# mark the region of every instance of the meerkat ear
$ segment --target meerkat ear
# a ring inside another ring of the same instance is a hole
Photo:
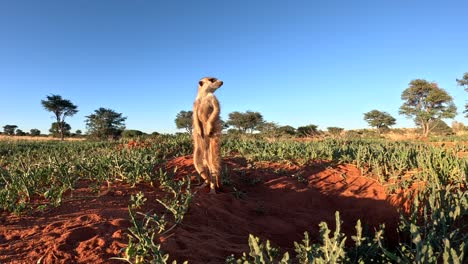
[[[199,86],[203,86],[204,82],[203,81],[199,81]]]

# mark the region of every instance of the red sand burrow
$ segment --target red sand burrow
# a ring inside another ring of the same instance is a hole
[[[193,263],[222,263],[227,255],[248,251],[248,235],[253,234],[264,239],[268,239],[275,245],[294,254],[293,242],[302,240],[304,231],[308,231],[312,239],[318,240],[318,224],[322,221],[326,221],[331,229],[335,227],[335,212],[340,211],[343,231],[350,236],[355,234],[355,222],[359,219],[372,236],[374,229],[384,222],[386,226],[386,234],[391,244],[395,242],[398,217],[397,210],[388,202],[384,187],[375,180],[361,176],[359,169],[351,165],[341,165],[332,167],[326,162],[316,162],[303,167],[273,163],[256,163],[254,167],[248,165],[246,161],[238,158],[224,159],[232,180],[232,186],[226,186],[216,195],[209,195],[207,189],[197,195],[184,219],[183,224],[164,240],[163,249],[170,253],[176,260],[188,260]],[[177,168],[176,176],[191,175],[195,174],[191,156],[176,158],[167,164],[167,169]],[[234,196],[234,188],[244,193],[243,198],[239,199]],[[256,183],[251,179],[261,179]],[[299,174],[302,180],[298,182]]]
[[[231,254],[237,255],[248,250],[248,235],[253,234],[271,242],[294,255],[293,242],[302,240],[304,231],[308,231],[314,241],[318,241],[318,224],[325,220],[331,229],[335,227],[335,211],[340,211],[343,231],[349,236],[354,235],[356,221],[360,218],[365,231],[371,235],[381,222],[386,224],[386,236],[391,244],[396,241],[397,211],[389,202],[384,188],[374,180],[362,176],[357,168],[351,165],[330,166],[327,162],[320,161],[303,166],[268,163],[249,164],[245,159],[231,157],[223,159],[232,183],[225,186],[215,195],[210,195],[206,189],[197,192],[182,223],[161,239],[163,250],[170,254],[171,259],[187,260],[191,263],[224,263],[225,258]],[[86,182],[82,182],[73,193],[73,198],[65,197],[62,205],[49,211],[20,217],[5,213],[0,214],[0,263],[36,263],[40,258],[45,263],[124,263],[108,259],[119,255],[119,251],[127,244],[128,206],[130,195],[142,191],[148,200],[142,211],[162,213],[164,209],[154,200],[166,194],[156,188],[146,185],[129,186],[124,184],[115,184],[112,189],[99,197],[79,198],[93,195]],[[167,162],[164,169],[170,172],[177,166],[176,178],[196,175],[191,156],[185,156]]]

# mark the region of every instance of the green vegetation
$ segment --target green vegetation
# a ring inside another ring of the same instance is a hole
[[[468,247],[467,223],[468,211],[468,193],[467,188],[468,160],[457,156],[457,152],[468,152],[468,146],[456,143],[450,147],[438,147],[423,143],[405,142],[393,142],[381,140],[342,140],[332,139],[308,142],[299,142],[292,140],[269,141],[247,137],[241,140],[225,136],[222,148],[223,155],[237,155],[246,158],[249,163],[260,161],[291,162],[298,164],[306,164],[318,160],[326,160],[335,164],[352,163],[366,175],[376,175],[379,182],[387,186],[390,193],[406,189],[411,190],[414,200],[408,213],[402,212],[399,233],[400,242],[396,247],[387,248],[383,227],[372,234],[363,234],[359,221],[356,226],[356,235],[349,238],[340,231],[340,217],[336,215],[335,232],[331,231],[326,223],[320,224],[320,242],[312,242],[306,233],[304,240],[295,243],[295,260],[291,252],[282,254],[268,242],[262,243],[260,238],[249,237],[251,252],[243,254],[238,260],[234,255],[228,258],[227,263],[367,263],[371,262],[382,263],[396,262],[401,263],[463,263]],[[137,212],[144,200],[142,195],[134,197],[129,208],[130,218],[133,225],[129,230],[129,243],[122,258],[131,263],[165,263],[169,256],[161,251],[155,239],[182,222],[192,197],[189,180],[173,181],[170,173],[163,171],[154,171],[154,167],[171,158],[192,153],[192,143],[189,135],[184,134],[177,136],[161,135],[142,141],[82,142],[50,142],[0,141],[0,209],[16,213],[22,213],[50,206],[57,206],[71,195],[78,181],[87,179],[97,192],[104,182],[110,187],[118,180],[132,184],[158,181],[168,195],[157,201],[167,210],[162,216]],[[354,246],[347,246],[344,242],[353,240]],[[42,204],[30,202],[38,199]],[[413,186],[425,186],[418,190]]]
[[[161,245],[155,243],[155,239],[162,236],[170,231],[182,221],[184,216],[188,209],[193,195],[190,191],[190,180],[174,182],[167,174],[160,171],[161,186],[165,189],[170,190],[173,197],[165,200],[167,201],[156,200],[161,204],[172,214],[172,226],[165,213],[161,217],[156,214],[142,213],[136,212],[147,200],[141,192],[136,195],[131,197],[131,203],[129,206],[129,214],[132,225],[129,229],[129,241],[122,258],[112,258],[132,263],[168,263],[169,255],[161,250]],[[143,217],[142,221],[137,220],[137,214]],[[171,263],[175,264],[178,262],[174,261]],[[187,261],[182,263],[188,263]]]
[[[152,171],[155,164],[159,164],[171,157],[190,154],[191,150],[191,143],[188,137],[161,136],[142,143],[134,141],[110,142],[32,142],[22,141],[18,142],[0,141],[0,208],[13,212],[19,212],[29,209],[33,209],[30,202],[34,197],[44,199],[46,204],[57,206],[61,203],[65,191],[74,189],[76,183],[80,180],[91,180],[96,188],[105,182],[109,185],[118,180],[132,184],[153,181],[155,176]]]

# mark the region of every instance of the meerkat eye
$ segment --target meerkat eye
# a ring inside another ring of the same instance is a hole
[[[217,79],[215,78],[210,78],[209,81],[213,83],[217,81]]]

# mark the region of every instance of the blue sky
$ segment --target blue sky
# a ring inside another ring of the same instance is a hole
[[[73,128],[85,131],[85,117],[100,107],[111,108],[127,117],[126,128],[167,133],[176,132],[174,118],[180,110],[191,110],[199,79],[204,76],[214,76],[224,80],[224,86],[216,92],[221,103],[223,120],[230,112],[251,110],[262,113],[265,120],[296,127],[315,123],[320,129],[335,126],[351,129],[368,127],[362,114],[374,109],[388,112],[398,119],[396,127],[414,127],[413,122],[398,114],[402,93],[412,79],[420,78],[437,82],[453,96],[460,114],[468,95],[455,81],[468,71],[467,1],[359,1],[275,1],[219,1],[80,0],[72,1],[0,0],[0,126],[13,123],[25,132],[35,127],[46,133],[54,120],[51,113],[44,110],[39,102],[49,94],[58,94],[78,105],[79,112],[66,120]],[[467,124],[468,120],[459,114],[455,119]]]

